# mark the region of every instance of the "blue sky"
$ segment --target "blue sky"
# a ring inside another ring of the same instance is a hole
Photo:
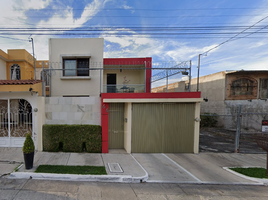
[[[191,60],[193,65],[192,72],[194,78],[197,73],[197,65],[198,55],[207,51],[257,23],[256,25],[242,34],[238,35],[236,39],[228,42],[211,51],[206,55],[201,56],[201,67],[200,74],[205,75],[226,70],[268,70],[268,37],[267,33],[268,19],[264,19],[268,14],[268,0],[184,0],[79,0],[0,0],[0,46],[2,50],[22,48],[32,52],[31,45],[28,41],[29,34],[34,38],[36,59],[48,59],[48,38],[63,37],[103,37],[105,42],[104,47],[104,57],[153,57],[153,62],[164,61],[184,61]],[[3,28],[33,28],[23,32],[7,30],[3,31]],[[83,28],[99,28],[106,27],[105,31],[82,31]],[[178,81],[178,77],[171,77],[170,82]],[[47,30],[38,30],[41,28],[47,28]]]

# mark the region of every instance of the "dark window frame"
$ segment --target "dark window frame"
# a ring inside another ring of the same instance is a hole
[[[79,58],[63,58],[63,76],[68,77],[74,77],[78,76],[76,77],[82,76],[86,77],[90,76],[89,70],[90,66],[90,58],[86,57],[83,57]],[[76,73],[75,75],[65,75],[65,61],[68,60],[72,60],[76,61],[76,69],[74,69]],[[79,70],[79,65],[79,61],[86,62],[87,60],[88,66],[89,67],[81,67],[84,68],[88,68],[88,70],[81,70],[81,69]],[[82,73],[86,73],[86,75],[82,74],[84,75],[79,74],[79,71],[82,72]],[[85,61],[82,61],[83,60]],[[86,71],[88,72],[85,72]]]
[[[10,80],[21,80],[21,69],[19,65],[18,64],[14,64],[10,66]],[[12,79],[13,71],[14,71],[14,67],[16,67],[16,79]]]
[[[234,96],[238,96],[253,95],[254,87],[254,81],[248,78],[240,78],[233,81],[232,80],[231,87],[231,95]]]
[[[260,82],[259,91],[259,98],[264,99],[268,98],[268,78],[260,78],[259,84]]]

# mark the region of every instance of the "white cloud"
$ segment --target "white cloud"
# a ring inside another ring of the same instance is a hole
[[[52,0],[15,0],[13,6],[16,9],[20,9],[18,10],[24,9],[28,9],[26,10],[33,9],[41,9],[46,7]]]

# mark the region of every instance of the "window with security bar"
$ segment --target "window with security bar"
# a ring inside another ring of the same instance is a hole
[[[231,87],[231,94],[234,95],[253,95],[254,83],[252,80],[246,78],[243,78],[236,80],[232,82]]]
[[[265,99],[268,98],[268,79],[260,79],[259,95],[260,100],[261,99]]]
[[[89,76],[89,58],[69,58],[67,59],[63,59],[63,76]]]

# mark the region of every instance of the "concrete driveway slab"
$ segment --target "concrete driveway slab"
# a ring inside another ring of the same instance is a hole
[[[146,175],[146,173],[141,167],[133,158],[130,154],[102,154],[102,156],[106,170],[108,175],[130,175],[133,177],[142,177]],[[114,172],[116,173],[110,172],[108,165],[108,163],[118,163],[124,172],[120,173]]]
[[[97,154],[89,153],[71,153],[67,163],[67,165],[72,165],[72,166],[76,165],[83,166],[87,165],[90,166],[104,166],[103,160],[102,159],[101,154],[95,153]]]
[[[254,183],[256,182],[252,181],[242,178],[230,173],[223,169],[223,165],[236,166],[240,164],[239,160],[234,161],[234,159],[229,160],[229,159],[223,157],[228,155],[230,154],[210,154],[202,153],[200,154],[167,154],[171,159],[178,163],[203,182],[220,183]]]
[[[155,182],[199,182],[199,180],[195,177],[190,174],[177,163],[174,162],[164,155],[162,154],[133,154],[133,155],[141,164],[145,169],[148,172],[149,176],[148,182],[152,181]]]
[[[9,161],[24,162],[23,154],[22,152],[22,148],[8,148],[4,147],[6,148],[0,148],[0,161]]]
[[[38,152],[35,154],[34,161],[34,165],[66,165],[68,162],[70,155],[70,153],[65,153],[59,152],[55,153],[49,152]]]

